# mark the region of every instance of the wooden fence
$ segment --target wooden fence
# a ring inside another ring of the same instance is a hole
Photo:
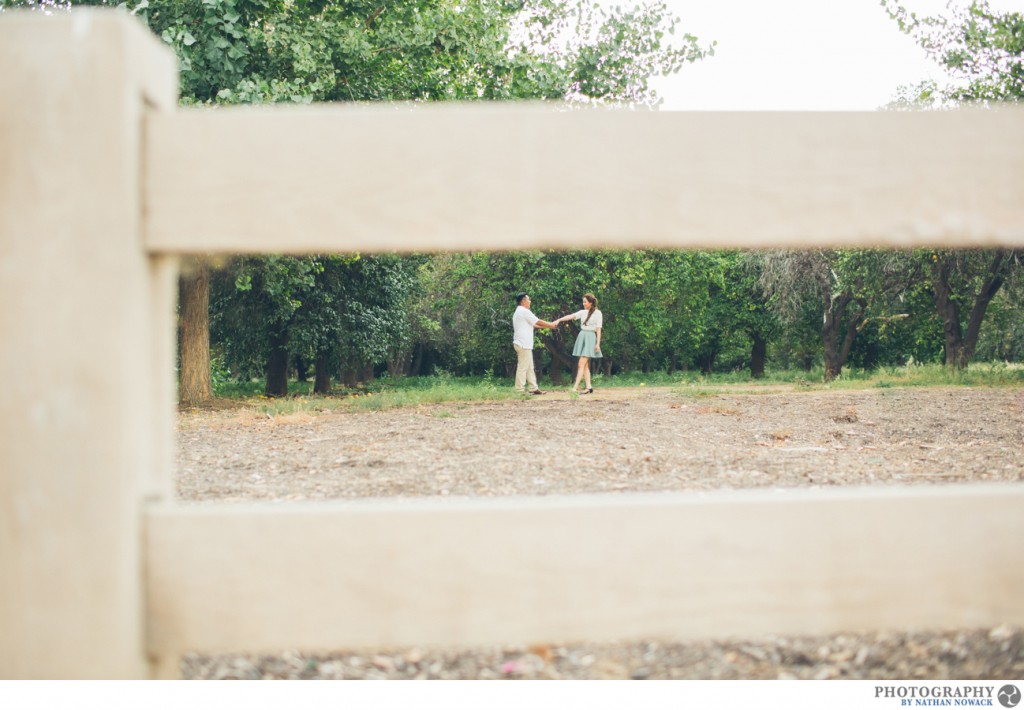
[[[378,501],[283,505],[182,505],[173,497],[175,288],[179,255],[211,253],[617,247],[1024,246],[1024,113],[1008,110],[917,113],[653,113],[622,111],[560,111],[532,106],[358,106],[179,111],[174,55],[132,18],[115,12],[77,10],[69,15],[5,13],[0,17],[0,366],[5,378],[0,410],[0,676],[10,678],[124,678],[175,675],[183,652],[313,650],[386,644],[463,644],[707,636],[1024,623],[1024,488],[1018,485],[599,496],[468,501]]]

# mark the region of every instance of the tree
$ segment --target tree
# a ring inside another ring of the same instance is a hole
[[[1009,280],[992,301],[986,314],[987,326],[979,337],[975,357],[988,361],[1021,362],[1024,358],[1024,279]]]
[[[825,379],[830,380],[839,377],[866,309],[866,302],[853,285],[841,282],[834,267],[840,256],[836,251],[810,250],[806,251],[767,251],[762,257],[762,287],[783,318],[791,321],[802,312],[804,303],[809,301],[817,304],[821,319],[820,335],[825,364]]]
[[[335,280],[334,288],[318,283],[318,292],[333,294],[337,305],[333,322],[336,329],[334,338],[324,342],[318,353],[318,363],[324,359],[339,369],[343,381],[348,385],[373,379],[373,364],[384,362],[406,349],[410,339],[410,322],[406,310],[420,258],[384,254],[343,261],[333,258],[328,262],[336,267],[324,273],[323,277],[332,276]],[[301,309],[300,314],[319,314],[319,308]],[[322,387],[318,392],[327,393]]]
[[[882,4],[903,31],[913,37],[949,74],[951,81],[941,86],[933,82],[902,88],[900,97],[890,107],[895,108],[931,108],[969,104],[990,105],[999,102],[1020,102],[1024,96],[1024,14],[1017,12],[996,13],[985,0],[974,0],[966,7],[949,6],[949,16],[919,16],[910,12],[897,0],[883,0]],[[987,308],[1007,279],[1020,270],[1019,253],[1003,249],[990,250],[939,250],[929,253],[929,272],[936,310],[942,322],[945,340],[945,364],[952,369],[966,369],[973,357]]]
[[[930,273],[936,308],[942,322],[945,341],[945,364],[952,369],[966,369],[975,353],[983,321],[989,305],[1012,272],[1020,267],[1017,252],[1004,249],[990,250],[938,250],[931,254]]]
[[[374,2],[327,3],[320,0],[136,0],[120,3],[109,0],[77,1],[75,5],[123,5],[147,23],[177,54],[181,70],[182,104],[403,100],[547,99],[653,105],[657,99],[646,83],[650,75],[677,71],[686,62],[696,61],[711,52],[689,34],[670,44],[677,23],[662,3],[608,11],[589,0],[574,2],[484,0],[433,2],[402,0],[384,5]],[[181,342],[182,373],[209,367],[199,343]],[[203,298],[202,270],[196,279],[182,279],[182,303],[195,303]],[[202,337],[202,322],[198,319],[181,328],[182,338]],[[280,374],[280,354],[291,336],[282,331],[271,371]],[[207,393],[182,384],[189,400],[201,400]],[[199,309],[189,307],[188,318],[198,318]],[[5,6],[32,3],[4,1]]]
[[[245,376],[260,373],[266,376],[266,395],[273,396],[287,395],[287,377],[292,349],[292,327],[297,313],[314,288],[316,276],[324,267],[319,258],[304,258],[272,256],[263,258],[246,257],[233,260],[213,281],[215,325],[214,332],[232,370]]]
[[[182,104],[255,103],[339,101],[402,101],[532,99],[653,106],[658,99],[648,86],[649,76],[673,72],[713,52],[713,46],[701,47],[695,37],[685,34],[673,42],[677,21],[660,1],[625,9],[605,9],[590,0],[557,3],[550,0],[480,0],[431,2],[404,0],[383,4],[361,0],[343,3],[306,0],[81,0],[48,4],[59,9],[83,5],[123,6],[141,19],[174,50],[180,63]],[[197,372],[204,364],[191,361],[205,352],[197,343],[181,343],[182,372]],[[184,278],[181,285],[182,303],[201,300],[203,291],[202,270],[196,270],[197,279]],[[182,337],[201,337],[203,323],[196,321],[181,329]],[[0,0],[3,7],[38,5],[26,0]],[[202,397],[201,388],[188,396]]]
[[[1024,97],[1024,14],[1017,12],[1000,13],[993,11],[986,0],[973,0],[967,7],[959,7],[950,3],[948,16],[920,16],[907,10],[899,0],[882,0],[881,4],[904,32],[911,36],[949,75],[951,81],[941,86],[933,82],[920,84],[916,93],[911,89],[904,89],[900,104],[905,105],[958,105],[966,103],[1017,102]]]
[[[773,251],[762,254],[762,287],[781,316],[791,322],[803,312],[808,302],[817,304],[821,319],[820,334],[826,381],[839,377],[857,336],[872,315],[887,317],[890,298],[906,285],[906,281],[898,260],[893,254],[876,250],[811,250],[807,251]]]
[[[645,250],[632,252],[608,252],[607,259],[612,268],[608,286],[609,291],[608,310],[616,316],[616,331],[610,333],[615,339],[611,345],[618,343],[618,363],[627,370],[638,366],[643,372],[662,367],[670,372],[697,367],[708,372],[734,333],[729,329],[720,329],[713,314],[725,289],[726,258],[722,252]]]
[[[748,353],[752,353],[751,332],[755,329],[766,339],[774,333],[756,315],[765,307],[751,302],[753,277],[738,279],[739,253],[666,250],[572,250],[438,255],[427,260],[420,273],[428,278],[423,289],[433,315],[429,347],[442,352],[440,363],[456,372],[499,371],[508,361],[508,328],[516,292],[526,289],[533,297],[533,308],[540,317],[551,318],[578,310],[583,293],[594,292],[605,314],[602,371],[714,368],[721,357],[731,367],[748,361]],[[538,333],[538,371],[546,364],[553,383],[577,365],[571,354],[575,325],[552,330]],[[413,311],[428,311],[417,305]]]
[[[729,321],[750,339],[749,367],[752,378],[757,379],[764,377],[769,342],[778,332],[778,319],[768,306],[766,297],[761,287],[761,261],[753,256],[754,252],[734,252],[729,254],[724,278],[725,296],[727,300]]]
[[[210,364],[209,303],[210,271],[207,263],[200,259],[183,260],[181,277],[179,281],[179,387],[178,394],[180,404],[187,406],[197,406],[213,398]]]

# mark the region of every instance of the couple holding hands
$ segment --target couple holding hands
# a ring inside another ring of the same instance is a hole
[[[512,319],[514,334],[513,343],[518,359],[515,381],[516,389],[535,395],[543,394],[537,383],[533,362],[534,328],[555,328],[564,321],[581,320],[581,330],[577,338],[572,354],[579,358],[575,382],[572,391],[587,395],[593,392],[589,363],[591,359],[602,358],[600,346],[603,317],[601,311],[597,309],[597,298],[589,292],[582,297],[582,309],[550,322],[539,319],[530,309],[530,298],[527,293],[521,292],[516,296],[517,306]],[[586,388],[580,393],[579,388],[581,380],[585,381]]]

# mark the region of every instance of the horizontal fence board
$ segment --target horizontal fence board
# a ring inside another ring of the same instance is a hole
[[[148,514],[150,653],[165,660],[183,652],[316,650],[414,644],[482,644],[744,636],[768,633],[825,633],[863,629],[948,628],[1024,621],[1024,485],[986,485],[882,490],[786,491],[316,504],[153,507]]]
[[[698,113],[595,110],[559,111],[535,105],[478,105],[273,107],[183,111],[149,118],[146,194],[147,247],[158,252],[189,253],[486,250],[656,246],[697,248],[955,245],[1024,245],[1024,111],[1010,109],[904,113]]]

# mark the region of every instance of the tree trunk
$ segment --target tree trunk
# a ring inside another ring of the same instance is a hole
[[[408,375],[412,376],[418,376],[422,374],[422,368],[424,348],[419,344],[417,344],[414,349],[414,353],[411,365],[410,366]]]
[[[980,333],[980,329],[988,306],[1003,284],[1003,267],[1008,255],[1008,251],[1000,249],[994,251],[980,290],[974,297],[974,302],[965,333],[961,327],[959,306],[953,297],[953,291],[950,281],[951,257],[943,257],[932,262],[932,277],[935,305],[943,324],[945,339],[945,360],[946,366],[956,370],[966,369],[973,356]]]
[[[296,357],[295,362],[296,378],[298,382],[306,382],[308,379],[308,374],[309,366],[305,359],[301,357]]]
[[[362,369],[360,380],[364,383],[371,383],[375,380],[374,369],[373,363],[365,365]]]
[[[712,374],[714,363],[717,358],[717,350],[711,350],[698,355],[698,362],[700,369],[703,374]]]
[[[270,397],[287,395],[288,391],[287,377],[288,373],[288,363],[287,338],[284,334],[278,333],[272,337],[270,351],[266,366],[266,382],[265,395]]]
[[[826,381],[832,381],[840,376],[843,363],[839,356],[839,350],[835,333],[834,332],[823,338],[823,350],[825,370],[824,377]]]
[[[410,375],[414,354],[418,346],[414,346],[404,348],[394,353],[386,360],[387,369],[389,377],[398,378]]]
[[[571,371],[574,371],[576,366],[576,358],[563,348],[559,342],[551,338],[542,336],[541,342],[545,348],[552,356],[552,369],[554,369],[554,364],[556,361]]]
[[[1001,275],[996,275],[995,272],[998,267],[998,256],[990,268],[990,272],[980,291],[976,296],[963,341],[962,360],[962,367],[966,368],[973,357],[980,334],[980,330],[987,308],[1003,284],[1003,279]]]
[[[560,359],[552,355],[549,368],[549,376],[553,385],[556,386],[561,386],[563,382],[563,368]]]
[[[852,292],[848,290],[838,298],[834,300],[826,293],[826,300],[824,323],[821,331],[825,368],[825,380],[830,381],[840,376],[842,367],[847,359],[857,332],[858,326],[864,314],[864,307],[854,316],[847,320],[846,315],[848,305],[854,300]],[[845,331],[842,342],[838,340],[845,321]]]
[[[959,307],[952,295],[952,288],[950,284],[950,273],[951,265],[947,259],[932,261],[932,281],[935,306],[943,324],[946,366],[955,369],[960,369],[958,363],[962,361],[962,334],[960,322]]]
[[[331,387],[331,378],[328,366],[328,358],[326,354],[322,353],[317,356],[314,367],[315,376],[314,377],[314,385],[313,392],[316,394],[329,394]]]
[[[752,334],[751,365],[751,377],[755,379],[759,379],[764,377],[767,351],[767,339],[760,333],[756,332]]]
[[[210,401],[213,397],[210,368],[209,333],[209,289],[210,275],[207,265],[197,261],[193,270],[179,279],[179,339],[180,355],[179,400],[182,405],[195,406]]]
[[[357,386],[357,374],[355,368],[347,365],[342,371],[341,378],[342,382],[346,388],[353,388]]]
[[[404,375],[404,357],[400,354],[386,358],[386,370],[389,378],[395,379]]]

